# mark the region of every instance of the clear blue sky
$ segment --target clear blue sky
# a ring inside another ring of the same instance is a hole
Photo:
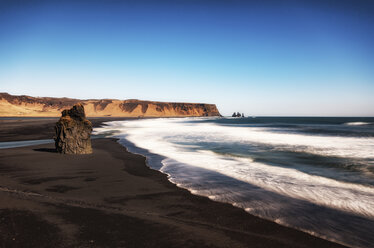
[[[374,116],[374,1],[362,0],[259,1],[255,2],[226,0],[210,1],[189,0],[157,1],[55,1],[13,0],[0,2],[0,91],[27,95],[83,98],[107,98],[216,103],[222,113],[227,116],[236,110],[251,115],[355,116]]]

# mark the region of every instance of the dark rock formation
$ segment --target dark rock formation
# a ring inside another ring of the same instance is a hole
[[[235,113],[235,111],[232,115],[232,117],[241,117],[242,116],[239,112]],[[244,118],[244,113],[243,116]]]
[[[92,130],[92,125],[90,121],[86,119],[84,108],[82,104],[78,103],[69,110],[62,111],[62,115],[60,119],[56,124],[55,128],[56,136],[54,137],[56,150],[60,153],[71,154],[88,154],[92,153],[92,150],[90,137]]]

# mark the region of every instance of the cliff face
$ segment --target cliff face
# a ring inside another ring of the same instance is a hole
[[[65,109],[69,109],[74,105],[78,103],[83,104],[87,116],[90,117],[173,117],[196,116],[221,116],[215,104],[180,103],[175,103],[133,100],[117,100],[113,99],[93,100],[83,100],[67,98],[60,98],[21,96],[16,96],[5,93],[0,93],[0,117],[9,116],[52,117],[56,117],[60,116],[61,111]]]

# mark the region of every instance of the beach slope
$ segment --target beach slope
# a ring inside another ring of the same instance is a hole
[[[85,155],[62,155],[54,152],[53,144],[0,150],[0,247],[320,247],[343,247],[290,228],[284,227],[272,222],[255,217],[238,208],[202,197],[193,195],[186,190],[178,188],[167,180],[167,176],[146,166],[144,157],[130,153],[113,139],[94,139],[93,144],[93,154]]]

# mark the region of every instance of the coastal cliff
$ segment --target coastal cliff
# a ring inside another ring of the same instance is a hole
[[[20,96],[11,95],[7,93],[0,93],[0,117],[10,116],[35,117],[56,117],[60,116],[61,111],[65,109],[69,109],[77,103],[83,104],[87,117],[183,117],[192,116],[196,117],[203,116],[221,116],[215,104],[191,103],[159,102],[152,101],[132,100],[102,99],[94,99],[84,100],[68,98],[34,97],[22,95]]]

